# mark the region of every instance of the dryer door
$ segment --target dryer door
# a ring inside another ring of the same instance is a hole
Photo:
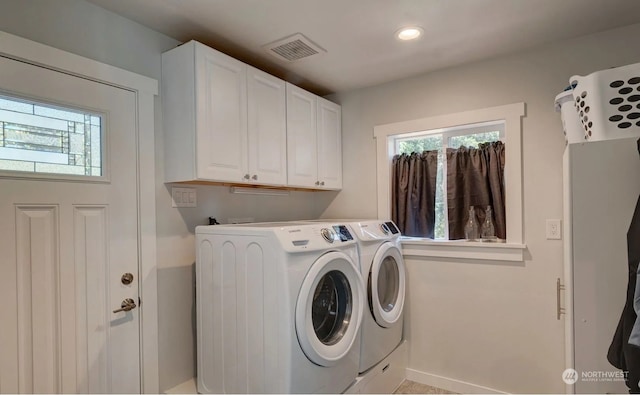
[[[364,309],[365,299],[363,281],[356,265],[350,257],[343,253],[334,251],[324,254],[312,265],[303,282],[296,305],[296,331],[299,342],[305,355],[314,363],[321,366],[332,366],[342,359],[351,349],[358,334]]]
[[[377,324],[383,327],[389,327],[396,323],[402,315],[403,308],[405,297],[405,265],[400,251],[393,243],[387,242],[379,247],[373,259],[368,281],[368,292],[369,306]]]

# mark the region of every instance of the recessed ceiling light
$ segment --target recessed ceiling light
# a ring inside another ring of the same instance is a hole
[[[419,27],[415,26],[410,26],[412,27],[406,27],[401,29],[396,32],[396,37],[397,39],[405,41],[417,39],[423,33],[423,29]]]

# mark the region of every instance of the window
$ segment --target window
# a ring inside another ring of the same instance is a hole
[[[435,226],[434,239],[448,239],[447,201],[446,196],[447,187],[446,183],[447,163],[445,155],[447,148],[457,149],[463,146],[477,148],[480,143],[492,142],[504,140],[504,121],[483,124],[467,125],[460,127],[433,130],[403,134],[393,136],[394,155],[401,154],[421,153],[426,150],[438,151],[437,176],[435,200]]]
[[[3,95],[0,95],[0,170],[34,173],[41,173],[103,177],[102,116],[69,108],[65,108]]]
[[[502,122],[504,126],[505,160],[505,179],[506,243],[490,243],[417,239],[403,239],[403,255],[410,256],[436,257],[499,261],[523,261],[525,246],[523,242],[522,177],[522,118],[525,114],[524,102],[505,105],[411,120],[374,126],[374,136],[376,140],[376,153],[378,218],[386,219],[391,217],[391,161],[396,152],[396,138],[401,137],[411,137],[440,129],[461,129],[468,125]],[[455,137],[454,143],[460,139]]]

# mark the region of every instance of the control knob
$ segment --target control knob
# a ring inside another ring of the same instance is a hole
[[[334,232],[330,229],[326,228],[322,228],[320,232],[322,236],[327,242],[332,243],[334,242]]]

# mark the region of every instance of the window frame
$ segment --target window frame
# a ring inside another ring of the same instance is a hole
[[[426,131],[431,131],[435,134],[437,130],[462,128],[474,124],[485,124],[499,122],[504,122],[505,161],[506,229],[506,243],[490,243],[473,241],[437,240],[403,237],[403,255],[489,260],[523,261],[524,255],[523,205],[522,172],[522,119],[525,115],[525,103],[521,102],[499,106],[374,126],[374,136],[376,142],[377,192],[378,201],[377,214],[379,219],[391,218],[391,162],[396,149],[395,140],[399,135],[422,134]]]
[[[394,156],[400,154],[400,144],[405,141],[409,141],[428,137],[439,136],[441,141],[441,153],[438,157],[438,161],[442,160],[443,174],[442,186],[445,194],[447,193],[447,168],[446,153],[450,146],[450,140],[455,137],[466,136],[483,133],[494,132],[499,132],[499,141],[505,141],[505,123],[502,119],[498,121],[486,122],[440,129],[427,130],[419,132],[414,132],[406,134],[399,134],[390,137],[393,141]],[[444,227],[445,235],[448,235],[448,230],[449,226],[448,217],[444,218]],[[446,215],[448,204],[447,199],[443,195],[444,209]],[[449,240],[448,238],[433,238],[438,241]],[[436,225],[438,218],[436,215]],[[436,203],[437,201],[437,192],[436,194]]]

